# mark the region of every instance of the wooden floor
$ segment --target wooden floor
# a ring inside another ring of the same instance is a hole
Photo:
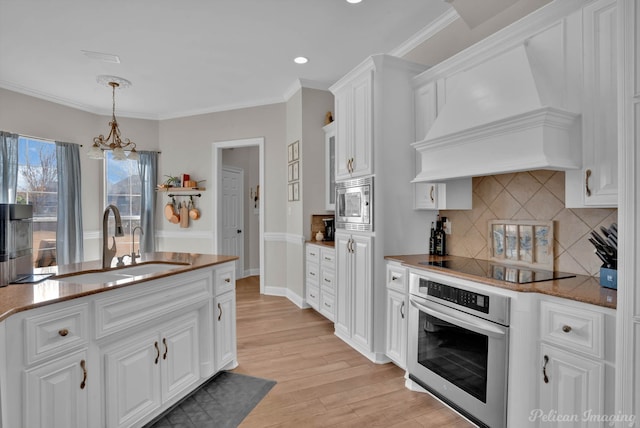
[[[260,295],[258,276],[237,280],[237,308],[238,366],[235,372],[275,380],[277,384],[240,425],[244,428],[261,427],[472,427],[468,422],[427,394],[412,392],[404,387],[404,371],[392,364],[377,365],[371,362],[335,336],[333,324],[312,309],[300,309],[286,298]]]

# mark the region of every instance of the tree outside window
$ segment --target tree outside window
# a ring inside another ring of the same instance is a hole
[[[118,257],[131,252],[131,232],[135,227],[140,226],[141,206],[141,184],[138,166],[138,162],[130,160],[114,160],[112,151],[105,151],[105,208],[110,204],[115,205],[120,211],[124,233],[124,237],[116,237],[117,251]],[[113,215],[109,215],[109,236],[112,236],[114,232],[114,222]],[[111,238],[109,238],[109,245],[111,245]]]
[[[56,264],[56,254],[57,196],[57,167],[55,143],[21,136],[18,141],[18,174],[16,203],[33,204],[33,247],[34,263],[35,267],[51,266]]]

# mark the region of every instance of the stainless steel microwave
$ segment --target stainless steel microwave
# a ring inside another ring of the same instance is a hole
[[[365,177],[367,178],[354,179],[336,183],[335,214],[335,225],[336,229],[341,229],[363,231],[373,231],[373,177]]]

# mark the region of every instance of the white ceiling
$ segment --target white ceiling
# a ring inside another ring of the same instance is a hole
[[[133,86],[116,92],[116,116],[162,119],[278,102],[282,102],[297,82],[302,81],[304,86],[326,88],[371,54],[391,52],[452,8],[445,0],[364,0],[359,4],[350,4],[342,0],[0,0],[0,87],[50,100],[100,114],[111,114],[111,88],[97,84],[96,77],[105,74],[118,76],[130,80]],[[90,51],[118,55],[121,62],[117,64],[90,59],[81,52]],[[293,58],[300,55],[308,56],[309,64],[295,65]]]

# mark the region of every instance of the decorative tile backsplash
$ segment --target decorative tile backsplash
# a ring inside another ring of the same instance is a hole
[[[568,209],[564,207],[565,189],[565,173],[560,171],[537,170],[473,178],[473,210],[441,210],[440,216],[448,217],[452,224],[452,234],[447,236],[448,253],[452,255],[477,258],[488,260],[490,255],[487,243],[488,225],[489,220],[553,220],[555,231],[554,242],[555,270],[584,275],[597,276],[602,263],[593,251],[593,246],[588,240],[590,230],[599,230],[600,226],[609,227],[613,222],[617,222],[617,209],[601,208],[577,209]]]

